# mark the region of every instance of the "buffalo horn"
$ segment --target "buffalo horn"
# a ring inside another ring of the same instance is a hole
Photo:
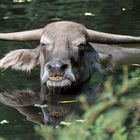
[[[0,39],[3,40],[8,40],[23,41],[31,41],[40,40],[42,33],[44,28],[40,28],[40,29],[31,30],[27,31],[16,32],[10,33],[0,33]]]
[[[90,42],[100,43],[113,44],[121,43],[119,44],[124,43],[140,43],[140,37],[129,36],[125,35],[119,35],[107,33],[100,32],[88,29],[87,28],[88,38]]]

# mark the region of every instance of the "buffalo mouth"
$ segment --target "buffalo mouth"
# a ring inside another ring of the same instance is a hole
[[[65,79],[65,77],[56,75],[57,76],[51,76],[47,79],[54,81],[60,81]]]
[[[65,87],[63,88],[70,87],[72,83],[72,81],[66,77],[62,76],[57,75],[53,76],[49,76],[47,82],[46,81],[47,87],[52,88],[50,87],[57,88],[61,88]]]

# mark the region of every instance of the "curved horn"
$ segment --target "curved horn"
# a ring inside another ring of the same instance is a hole
[[[40,29],[25,31],[18,32],[8,33],[0,33],[0,39],[3,40],[9,40],[24,41],[31,41],[40,40],[42,33],[44,29],[45,28],[40,28]]]
[[[88,29],[87,28],[88,38],[90,42],[101,43],[112,44],[127,43],[140,43],[140,37],[129,36],[123,35],[119,35],[107,33],[100,32]]]

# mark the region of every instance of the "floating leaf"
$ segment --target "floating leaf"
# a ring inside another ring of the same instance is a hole
[[[44,105],[38,104],[33,105],[36,107],[43,108],[47,108],[49,106],[46,104],[42,104]]]
[[[86,120],[85,120],[79,119],[81,120],[76,120],[76,122],[84,123]]]
[[[2,120],[0,123],[1,124],[6,124],[10,122],[6,120]]]
[[[69,122],[62,121],[61,123],[60,121],[60,125],[70,126],[72,124]]]
[[[122,11],[125,11],[126,9],[127,8],[122,8]]]
[[[85,12],[84,15],[87,16],[95,16],[95,14],[89,12]]]
[[[66,101],[60,101],[59,103],[65,104],[68,103],[73,103],[79,101],[77,100],[66,100],[68,101],[64,100]]]

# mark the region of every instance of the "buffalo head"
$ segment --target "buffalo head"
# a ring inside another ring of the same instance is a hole
[[[41,68],[41,77],[42,83],[46,83],[48,87],[68,87],[72,85],[73,84],[77,84],[80,82],[84,81],[91,75],[92,71],[92,65],[96,65],[96,62],[100,60],[99,59],[98,55],[92,47],[88,42],[87,40],[88,36],[87,35],[86,28],[82,25],[76,23],[68,22],[58,22],[50,24],[43,30],[42,37],[41,37],[39,49],[40,50],[39,61]]]
[[[10,52],[5,57],[0,60],[0,67],[5,69],[9,67],[13,68],[13,69],[29,71],[35,67],[36,65],[40,65],[41,75],[40,73],[41,82],[47,85],[48,88],[66,88],[71,86],[76,85],[86,80],[91,76],[93,72],[97,70],[101,70],[112,64],[109,62],[111,55],[106,54],[102,53],[96,52],[94,48],[89,42],[102,43],[127,43],[140,42],[140,38],[138,37],[127,36],[115,35],[106,33],[102,33],[95,31],[87,29],[83,25],[73,22],[63,21],[59,21],[61,22],[56,22],[48,24],[45,28],[29,31],[13,33],[0,34],[0,39],[9,40],[16,40],[20,41],[33,40],[40,40],[40,44],[37,48],[33,49],[23,49]]]

